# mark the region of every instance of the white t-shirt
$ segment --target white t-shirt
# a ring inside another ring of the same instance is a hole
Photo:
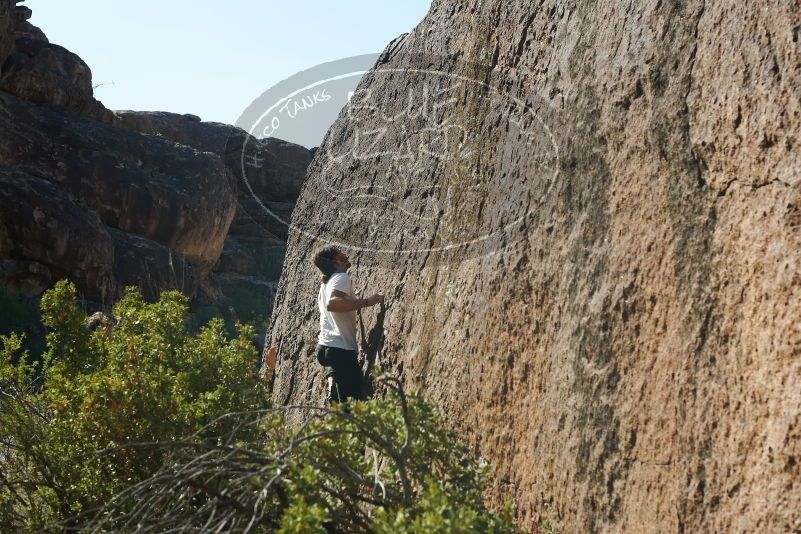
[[[318,344],[347,350],[357,351],[356,332],[356,311],[344,312],[333,312],[326,310],[334,289],[353,297],[353,292],[351,279],[347,273],[342,272],[332,274],[326,284],[321,284],[318,296],[318,303],[320,314],[320,333],[318,337]]]

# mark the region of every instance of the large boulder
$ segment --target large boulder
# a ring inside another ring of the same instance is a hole
[[[87,209],[70,194],[52,182],[38,177],[34,173],[0,165],[0,284],[30,294],[39,294],[61,278],[68,277],[75,282],[82,296],[100,302],[110,303],[115,295],[116,287],[112,268],[114,259],[114,244],[107,228],[93,211]]]
[[[190,297],[194,296],[199,283],[199,273],[196,267],[181,255],[165,246],[139,236],[111,228],[109,229],[114,245],[114,273],[118,297],[123,287],[136,286],[147,300],[156,300],[162,291],[177,290]]]
[[[13,52],[5,61],[0,78],[0,89],[35,103],[44,104],[60,109],[106,122],[111,122],[114,118],[113,114],[94,98],[91,72],[88,66],[76,55],[62,47],[34,37],[18,36]],[[35,26],[21,28],[22,32],[29,34],[35,33]]]
[[[259,140],[237,127],[213,122],[203,122],[196,116],[161,112],[115,111],[121,125],[138,132],[165,138],[201,151],[211,152],[221,156],[229,169],[231,178],[242,196],[254,196],[264,201],[294,201],[299,194],[311,156],[310,151],[300,145],[272,138]]]
[[[0,91],[0,163],[21,166],[67,190],[96,213],[108,225],[146,238],[171,248],[195,263],[201,271],[209,269],[217,261],[236,209],[235,195],[226,176],[226,171],[218,157],[167,141],[28,103]]]
[[[137,286],[148,301],[157,299],[162,290],[176,289],[191,297],[198,287],[199,280],[197,268],[177,252],[147,239],[104,225],[97,215],[70,194],[51,182],[18,169],[0,165],[0,284],[28,295],[39,295],[60,278],[68,278],[75,283],[82,297],[103,304],[110,304],[119,297],[125,286]]]
[[[439,0],[412,33],[394,43],[365,78],[317,152],[292,218],[293,226],[267,344],[281,346],[273,395],[278,403],[320,403],[325,379],[313,355],[317,331],[316,296],[320,282],[309,262],[315,245],[338,241],[350,256],[357,290],[387,293],[386,312],[364,311],[366,330],[379,333],[366,355],[439,403],[451,425],[494,466],[494,497],[516,499],[522,523],[533,528],[542,515],[561,532],[793,532],[801,526],[801,159],[801,56],[798,3],[679,2]]]
[[[238,195],[237,210],[219,259],[212,272],[200,285],[194,308],[225,317],[228,321],[245,320],[255,323],[261,338],[264,334],[274,295],[275,283],[280,274],[294,201],[299,193],[312,153],[304,147],[272,138],[259,140],[237,127],[211,122],[202,122],[198,116],[161,112],[116,111],[117,123],[131,130],[219,155],[225,163],[229,179]]]

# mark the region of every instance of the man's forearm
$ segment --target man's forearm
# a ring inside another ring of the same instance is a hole
[[[328,311],[335,312],[345,312],[354,311],[368,306],[367,299],[349,299],[338,298],[330,300],[327,306]]]

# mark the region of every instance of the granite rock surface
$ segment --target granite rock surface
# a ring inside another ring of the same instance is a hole
[[[544,516],[560,532],[788,532],[801,530],[801,11],[797,2],[619,1],[547,0],[543,2],[435,0],[421,24],[389,45],[317,150],[293,215],[287,253],[267,343],[280,346],[274,392],[277,403],[323,402],[324,378],[313,356],[318,326],[316,301],[319,279],[310,259],[315,246],[338,242],[351,258],[356,289],[387,294],[386,308],[364,310],[364,367],[381,366],[440,404],[449,424],[494,466],[492,500],[514,499],[523,525],[533,526]]]

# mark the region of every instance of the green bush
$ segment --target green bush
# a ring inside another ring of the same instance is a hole
[[[1,532],[76,530],[103,532],[149,531],[352,532],[401,533],[446,532],[511,532],[511,510],[499,515],[485,508],[482,495],[485,471],[445,428],[433,405],[416,396],[407,396],[396,379],[384,379],[386,394],[381,398],[333,409],[312,406],[272,408],[258,375],[250,328],[242,327],[235,338],[227,339],[222,322],[215,318],[195,336],[186,330],[187,300],[177,292],[165,292],[157,303],[148,304],[132,289],[114,307],[113,320],[92,330],[74,303],[75,287],[63,281],[42,297],[42,320],[49,330],[43,369],[39,372],[27,363],[19,335],[3,336],[0,357],[0,526]],[[305,420],[301,425],[287,425],[288,420]]]
[[[165,461],[164,451],[156,447],[118,448],[125,444],[176,440],[204,429],[207,437],[227,430],[222,423],[208,427],[208,423],[227,412],[263,408],[267,405],[267,393],[258,375],[251,331],[244,326],[233,341],[225,338],[222,322],[214,319],[194,337],[185,328],[187,301],[179,292],[165,292],[158,303],[148,304],[131,288],[113,308],[114,321],[90,331],[86,325],[86,316],[75,306],[75,286],[62,281],[42,297],[42,321],[49,330],[43,368],[38,374],[20,353],[21,339],[15,335],[3,337],[0,353],[0,427],[3,469],[0,492],[0,531],[43,531],[54,521],[69,521],[73,516],[104,505],[115,493],[155,472]]]
[[[94,531],[122,530],[185,531],[203,524],[208,531],[286,533],[329,532],[403,534],[513,532],[511,508],[498,515],[485,507],[482,493],[485,471],[445,428],[433,405],[416,396],[407,396],[396,379],[384,378],[379,382],[390,387],[383,398],[354,403],[341,410],[307,406],[268,409],[222,417],[236,421],[233,431],[223,435],[214,443],[191,440],[169,445],[171,462],[152,476],[125,490],[90,522]],[[303,409],[305,423],[296,428],[286,424],[287,414]]]

